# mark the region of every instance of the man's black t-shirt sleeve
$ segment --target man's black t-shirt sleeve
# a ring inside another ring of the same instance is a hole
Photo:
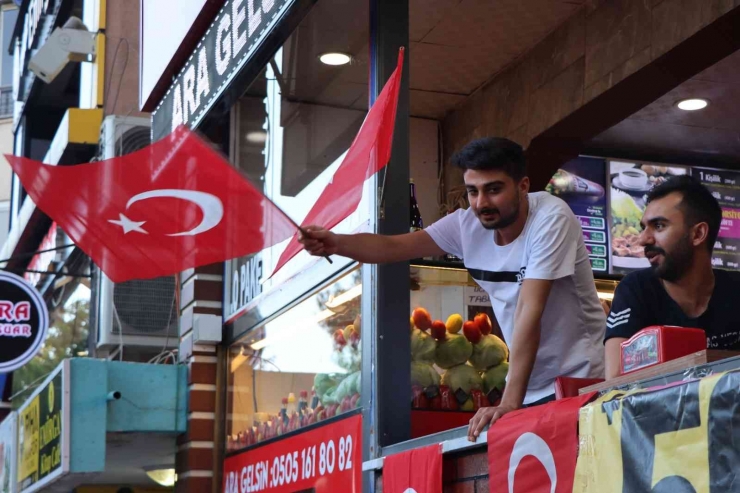
[[[646,282],[633,275],[628,275],[617,286],[612,303],[611,310],[607,318],[605,336],[605,341],[613,337],[629,338],[643,328],[647,327],[649,324],[646,318],[647,314],[644,308],[645,296],[644,290],[640,284]]]

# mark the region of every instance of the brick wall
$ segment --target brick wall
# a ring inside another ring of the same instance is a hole
[[[219,364],[219,349],[215,346],[192,344],[192,330],[194,317],[200,314],[208,314],[221,315],[222,292],[223,286],[222,277],[223,267],[221,263],[210,266],[188,270],[180,275],[180,338],[179,361],[188,366],[188,385],[189,393],[188,416],[188,431],[178,438],[178,449],[176,457],[176,471],[179,477],[175,487],[175,493],[204,493],[220,490],[218,473],[220,469],[221,453],[223,446],[222,436],[216,417],[221,411],[218,400],[219,373],[222,369]]]
[[[526,148],[539,136],[541,146],[557,146],[569,139],[574,146],[563,155],[577,153],[579,144],[622,120],[687,79],[737,49],[736,43],[729,39],[702,37],[702,47],[686,42],[703,31],[717,31],[721,19],[740,6],[740,0],[593,0],[529,52],[485,84],[444,120],[443,129],[446,158],[471,140],[485,136],[500,136],[512,139]],[[645,74],[645,84],[634,84],[630,94],[621,94],[616,101],[604,96],[639,71]],[[548,179],[563,161],[555,162],[559,156],[546,156],[533,164],[546,167],[542,175]],[[682,56],[673,56],[674,68],[663,68],[661,80],[645,68],[658,62],[671,61],[670,53],[680,51]],[[447,166],[447,189],[462,183],[462,175],[458,170]],[[570,129],[547,133],[570,117]],[[537,157],[544,153],[538,148]],[[580,121],[574,121],[580,113]]]

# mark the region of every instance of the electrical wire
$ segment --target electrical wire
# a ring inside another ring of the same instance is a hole
[[[129,57],[130,45],[127,38],[119,38],[111,65],[111,73],[109,76],[107,87],[104,94],[104,109],[106,109],[107,103],[110,99],[110,91],[114,74],[115,66],[121,45],[125,42],[126,48],[123,69],[119,78],[118,86],[111,113],[115,112],[115,110],[122,82],[123,76],[127,67]]]

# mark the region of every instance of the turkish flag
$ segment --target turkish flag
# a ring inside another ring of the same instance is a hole
[[[557,400],[550,403],[513,412],[502,417],[490,428],[487,435],[490,478],[490,493],[572,493],[578,449],[578,417],[579,409],[595,397],[595,392],[576,397]]]
[[[355,211],[361,201],[364,182],[388,164],[390,158],[404,56],[403,47],[399,52],[397,66],[370,110],[361,128],[333,177],[303,221],[301,226],[318,225],[330,230]],[[301,251],[302,247],[294,236],[281,255],[272,275],[282,268],[285,264]]]
[[[442,460],[441,445],[438,444],[388,456],[384,459],[382,476],[383,484],[383,493],[442,493]]]
[[[167,137],[137,152],[100,162],[70,166],[52,166],[21,157],[6,155],[7,159],[35,204],[58,224],[87,255],[115,282],[172,275],[187,269],[254,253],[288,239],[297,230],[291,220],[202,139],[182,125]]]

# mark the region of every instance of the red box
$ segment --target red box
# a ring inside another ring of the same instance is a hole
[[[626,341],[621,343],[620,374],[626,374],[685,356],[691,353],[707,349],[707,340],[705,332],[701,329],[672,326],[651,326],[641,330]]]

